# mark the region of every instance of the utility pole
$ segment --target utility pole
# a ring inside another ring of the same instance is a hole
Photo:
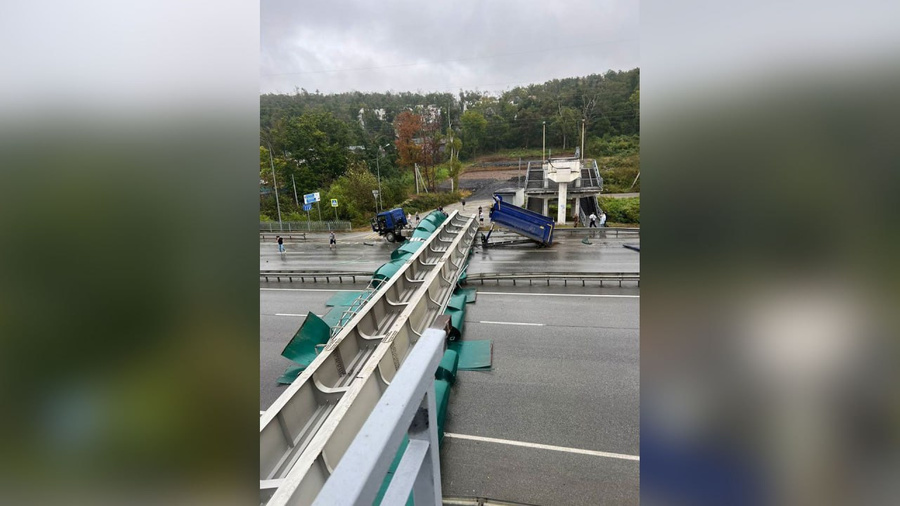
[[[292,175],[291,173],[292,182],[295,198],[295,202],[298,208],[299,208],[299,200],[297,195],[296,186],[293,173]]]
[[[269,147],[269,152],[271,168],[273,175],[273,186],[275,194],[276,203],[279,225],[279,230],[283,231],[282,219],[280,211],[280,205],[278,197],[276,176],[275,173],[274,163],[272,155],[272,149],[271,145],[267,139],[267,143]]]
[[[381,147],[379,144],[376,156],[377,180],[378,184],[379,198],[381,193],[380,174],[380,161],[381,151]],[[377,207],[376,209],[376,215],[377,213]]]
[[[585,132],[585,120],[583,117],[582,121],[582,125],[581,154],[581,160],[583,164],[584,158],[584,154]]]
[[[546,121],[543,121],[542,124],[543,125],[542,130],[542,166],[546,160],[545,156],[546,148]]]
[[[390,145],[390,143],[383,145],[379,145],[376,155],[376,160],[377,176],[379,195],[378,197],[381,208],[383,208],[382,191],[380,179],[380,157],[384,147]]]
[[[521,187],[521,156],[518,160],[518,166],[517,183],[517,187]]]
[[[416,183],[416,193],[419,194],[419,183],[418,170],[417,163],[414,163],[414,175]]]

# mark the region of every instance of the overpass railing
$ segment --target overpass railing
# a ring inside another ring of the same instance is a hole
[[[293,221],[283,221],[279,224],[277,221],[269,222],[260,222],[260,232],[301,232],[305,231],[309,232],[348,231],[352,231],[352,225],[350,221],[301,221],[297,222]]]
[[[316,498],[314,505],[331,506],[373,504],[405,435],[410,439],[381,502],[388,505],[405,504],[411,492],[416,505],[440,505],[442,500],[434,375],[443,354],[446,331],[429,327],[423,334],[369,416]]]

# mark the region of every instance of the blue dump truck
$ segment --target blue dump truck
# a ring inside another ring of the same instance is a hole
[[[403,210],[399,207],[391,210],[382,212],[376,215],[371,221],[372,230],[385,238],[390,242],[403,242],[402,230],[407,226],[408,222]]]
[[[552,244],[552,239],[555,223],[553,219],[527,209],[504,202],[500,196],[493,195],[494,203],[490,209],[491,228],[487,234],[482,236],[482,242],[484,246],[488,246],[491,233],[495,224],[506,228],[543,246],[548,246]]]

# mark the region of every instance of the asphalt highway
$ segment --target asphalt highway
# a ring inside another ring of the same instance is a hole
[[[639,328],[640,289],[635,286],[515,286],[490,282],[478,287],[477,302],[467,305],[464,340],[489,339],[493,340],[493,369],[486,372],[460,371],[451,394],[441,455],[444,496],[480,497],[531,504],[552,505],[638,504],[639,500]],[[274,381],[290,363],[279,354],[309,311],[320,315],[327,311],[324,302],[338,290],[362,289],[365,284],[272,283],[260,283],[260,410],[267,408],[284,389]],[[639,243],[639,239],[593,239],[593,245],[581,244],[581,237],[561,238],[552,248],[477,248],[470,263],[469,272],[556,272],[639,271],[639,254],[621,245]],[[338,251],[330,251],[324,239],[288,244],[288,260],[281,261],[274,244],[261,243],[261,268],[373,270],[386,261],[396,245],[358,233],[339,239]],[[291,267],[271,265],[283,261]]]

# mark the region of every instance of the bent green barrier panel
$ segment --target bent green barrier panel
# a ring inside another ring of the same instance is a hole
[[[437,427],[439,443],[442,442],[444,435],[444,424],[446,416],[450,393],[450,385],[447,381],[441,380],[435,380],[435,396],[437,411]]]
[[[396,260],[402,257],[406,260],[413,253],[418,250],[422,246],[423,242],[417,241],[407,241],[391,253],[391,259]]]
[[[388,262],[379,267],[372,276],[373,286],[378,287],[381,283],[390,279],[402,266],[406,261],[406,257]]]
[[[459,355],[458,370],[490,370],[492,366],[492,340],[484,340],[462,341],[451,341],[448,345],[448,349],[456,351]]]
[[[455,294],[461,294],[465,295],[466,299],[466,303],[472,303],[476,301],[476,297],[477,291],[475,288],[463,288],[459,287],[455,292]]]
[[[451,349],[445,350],[445,352],[437,370],[435,377],[437,379],[447,381],[450,385],[454,384],[458,367],[459,359],[459,354],[455,351]]]
[[[430,236],[447,218],[444,214],[434,211],[424,218],[419,224],[413,232],[412,237],[424,239]]]
[[[365,293],[364,291],[350,291],[346,292],[338,292],[327,300],[325,304],[328,307],[343,306],[348,307],[353,306],[356,301],[361,295]]]
[[[309,311],[304,322],[282,352],[282,356],[298,364],[298,366],[292,366],[286,369],[285,373],[278,379],[279,383],[290,383],[317,357],[316,346],[325,344],[330,337],[330,327],[326,322],[313,313]]]
[[[333,328],[341,323],[341,318],[345,310],[346,310],[351,306],[336,306],[323,315],[323,319],[329,327]]]

